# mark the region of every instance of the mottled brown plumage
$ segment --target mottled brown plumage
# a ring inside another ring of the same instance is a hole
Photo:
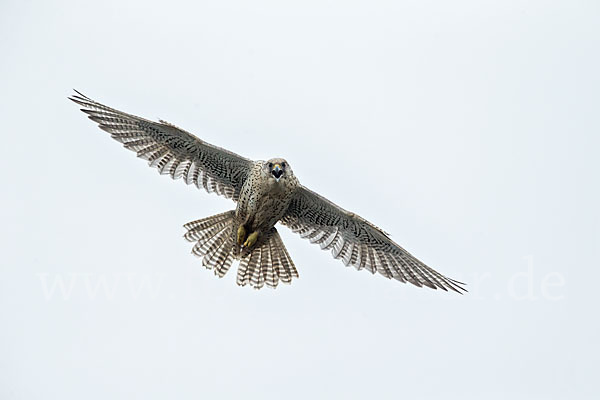
[[[224,276],[236,258],[240,260],[237,278],[238,285],[250,285],[258,289],[264,286],[276,287],[279,282],[289,283],[298,273],[275,227],[276,222],[280,222],[322,248],[331,251],[333,256],[341,259],[346,264],[404,282],[445,290],[464,291],[463,284],[448,278],[427,266],[390,239],[386,233],[361,217],[345,210],[299,184],[288,162],[280,158],[263,161],[252,161],[221,148],[209,144],[183,130],[163,121],[154,122],[107,107],[77,92],[70,99],[83,107],[82,111],[115,139],[147,161],[161,173],[227,197],[237,202],[237,209],[185,224],[185,239],[195,244],[191,252],[202,258],[202,264],[220,277]]]

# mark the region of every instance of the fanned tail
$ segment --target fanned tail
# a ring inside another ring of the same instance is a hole
[[[265,284],[269,287],[276,288],[280,281],[287,284],[291,283],[292,278],[299,276],[297,271],[276,229],[272,228],[266,235],[264,239],[253,248],[251,252],[242,253],[237,276],[237,284],[243,286],[250,284],[256,289],[262,288]]]
[[[216,276],[222,277],[226,274],[235,258],[233,251],[234,245],[232,233],[233,226],[234,210],[187,223],[183,226],[188,230],[184,236],[185,239],[191,242],[196,242],[192,250],[193,254],[202,258],[202,264],[208,269],[213,269]]]
[[[237,285],[244,286],[249,284],[256,289],[262,288],[265,284],[269,287],[276,288],[280,281],[287,284],[291,283],[292,279],[299,276],[297,271],[276,229],[272,228],[251,250],[240,250],[234,238],[234,210],[184,224],[187,231],[184,236],[187,241],[196,242],[191,252],[202,259],[202,264],[208,269],[212,269],[217,276],[222,277],[226,274],[235,259],[240,258],[240,263],[237,275]]]

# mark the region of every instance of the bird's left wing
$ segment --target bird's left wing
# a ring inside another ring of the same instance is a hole
[[[224,149],[209,144],[183,130],[163,121],[155,122],[122,112],[99,103],[77,92],[69,99],[82,106],[81,110],[92,120],[98,123],[100,128],[110,133],[111,137],[122,143],[124,147],[137,153],[137,156],[146,160],[162,174],[168,174],[174,179],[182,178],[187,184],[195,184],[198,188],[202,187],[209,192],[214,192],[237,201],[244,183],[252,165],[252,161]]]
[[[320,245],[322,249],[327,250],[331,249],[334,258],[341,258],[345,265],[352,265],[359,269],[367,269],[373,273],[378,272],[388,278],[394,278],[403,282],[409,282],[419,287],[424,286],[446,290],[450,289],[460,293],[465,290],[462,283],[446,277],[424,264],[390,239],[387,234],[366,220],[357,215],[347,211],[307,188],[300,186],[295,193],[288,210],[281,222],[295,232],[315,243]]]

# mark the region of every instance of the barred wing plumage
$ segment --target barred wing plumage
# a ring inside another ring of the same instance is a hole
[[[403,282],[409,282],[420,287],[425,286],[435,289],[452,290],[460,293],[466,290],[463,283],[447,278],[423,263],[390,239],[386,233],[361,217],[345,210],[311,190],[301,186],[296,192],[288,210],[281,222],[292,230],[313,243],[318,244],[325,250],[331,250],[334,258],[341,259],[345,265],[354,265],[358,270],[366,269],[374,273],[378,272],[388,278],[393,278]]]
[[[164,121],[155,122],[122,112],[99,103],[76,91],[69,99],[82,106],[82,110],[92,120],[98,123],[99,127],[111,134],[111,137],[122,143],[125,148],[136,152],[137,156],[146,160],[162,174],[168,174],[174,179],[182,178],[187,184],[195,184],[198,188],[202,187],[209,192],[214,192],[237,201],[244,182],[250,170],[252,161],[224,149],[208,144],[191,134]]]

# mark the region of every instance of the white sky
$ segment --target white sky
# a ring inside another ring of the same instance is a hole
[[[0,112],[2,116],[1,223],[2,257],[0,287],[0,399],[318,398],[454,398],[469,399],[596,398],[599,354],[596,286],[599,278],[600,204],[599,173],[600,5],[594,1],[326,1],[104,2],[3,0],[0,5]],[[282,237],[301,274],[292,286],[260,291],[237,287],[233,270],[221,281],[202,267],[183,238],[183,223],[234,208],[234,203],[160,176],[93,125],[67,98],[73,88],[108,105],[151,119],[163,118],[213,143],[254,159],[285,156],[303,184],[382,227],[413,254],[450,277],[467,282],[470,292],[464,296],[414,287],[351,269],[281,227]]]

